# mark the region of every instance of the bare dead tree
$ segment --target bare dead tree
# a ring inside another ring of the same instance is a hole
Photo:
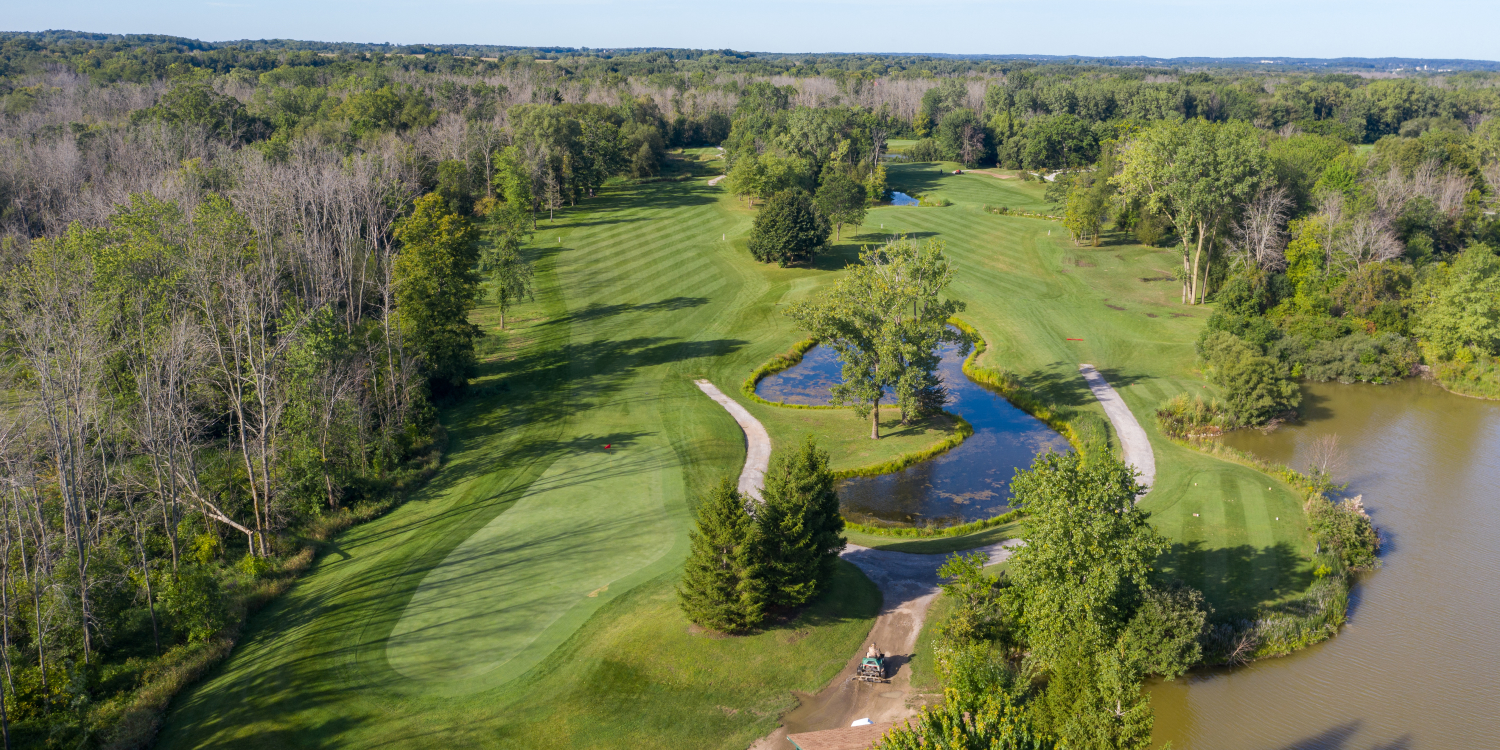
[[[1357,216],[1350,220],[1342,232],[1335,237],[1333,261],[1349,270],[1359,269],[1371,263],[1382,262],[1398,257],[1404,252],[1404,248],[1384,218],[1372,213]]]
[[[89,569],[94,516],[101,502],[99,475],[103,367],[111,349],[100,324],[100,301],[92,291],[93,268],[88,251],[91,236],[77,229],[64,238],[36,242],[25,266],[12,272],[6,279],[7,294],[0,312],[10,333],[11,355],[23,362],[30,376],[29,403],[45,436],[45,452],[62,510],[65,537],[76,555],[80,623],[86,663],[92,650]]]
[[[1285,252],[1287,237],[1285,225],[1293,204],[1284,189],[1278,187],[1270,190],[1263,189],[1245,209],[1243,215],[1233,223],[1229,248],[1236,262],[1241,266],[1265,272],[1279,271],[1286,267]]]
[[[1334,432],[1321,436],[1315,440],[1311,448],[1309,458],[1309,467],[1314,473],[1331,478],[1339,475],[1344,471],[1348,458],[1347,454],[1340,446],[1339,436]]]

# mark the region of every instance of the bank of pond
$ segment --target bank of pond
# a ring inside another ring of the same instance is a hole
[[[858,523],[903,526],[948,526],[990,518],[1008,511],[1009,483],[1017,468],[1027,468],[1038,453],[1047,450],[1063,452],[1073,450],[1065,438],[1039,420],[966,377],[962,371],[964,356],[956,345],[946,344],[940,350],[939,374],[950,395],[946,409],[966,419],[975,432],[951,450],[897,472],[845,479],[838,488],[845,517]],[[831,388],[840,382],[841,363],[835,351],[825,346],[813,346],[798,364],[760,380],[755,393],[766,401],[819,406],[829,402]],[[887,398],[885,408],[893,408],[894,398]]]
[[[1178,750],[1292,748],[1323,749],[1500,747],[1500,716],[1491,709],[1500,703],[1500,653],[1493,647],[1500,639],[1500,504],[1495,501],[1500,479],[1500,404],[1450,395],[1430,381],[1412,379],[1389,385],[1304,383],[1301,420],[1269,433],[1240,429],[1220,439],[1228,445],[1274,463],[1306,468],[1331,435],[1337,435],[1345,460],[1346,495],[1361,495],[1383,536],[1381,569],[1361,574],[1349,597],[1348,622],[1339,636],[1314,648],[1232,669],[1209,669],[1151,687],[1158,744],[1169,740]]]

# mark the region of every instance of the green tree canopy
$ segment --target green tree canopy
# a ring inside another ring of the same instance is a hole
[[[939,240],[918,243],[902,237],[879,248],[867,248],[860,254],[861,265],[851,267],[835,286],[818,297],[792,306],[787,313],[822,343],[838,351],[842,364],[842,381],[831,390],[833,404],[852,404],[858,417],[871,419],[871,439],[879,438],[879,406],[888,387],[893,389],[906,421],[940,407],[947,395],[935,373],[940,360],[937,347],[944,342],[960,344],[967,353],[968,337],[947,325],[948,319],[965,307],[960,301],[941,299],[941,294],[953,276]]]
[[[849,224],[857,227],[865,221],[867,198],[865,187],[842,172],[834,172],[826,177],[816,193],[815,201],[819,212],[835,225],[836,240],[840,240],[842,225]]]
[[[749,250],[755,259],[762,262],[775,262],[784,267],[807,263],[825,243],[831,228],[827,219],[819,213],[808,194],[802,190],[790,189],[775,193],[755,217],[749,242]]]
[[[846,545],[842,532],[844,527],[834,475],[829,466],[829,457],[809,436],[789,451],[775,457],[766,475],[762,504],[757,513],[758,537],[756,541],[766,581],[768,601],[775,605],[789,607],[802,606],[819,594],[830,579],[839,554]]]
[[[1234,211],[1256,193],[1268,170],[1268,160],[1255,128],[1247,122],[1214,123],[1199,119],[1183,121],[1167,120],[1154,123],[1125,144],[1119,157],[1123,169],[1114,179],[1126,197],[1140,200],[1148,212],[1164,216],[1173,224],[1181,241],[1184,273],[1183,303],[1198,303],[1207,291],[1199,270],[1208,271],[1201,261],[1205,247],[1212,248],[1211,239]]]
[[[461,388],[476,366],[474,342],[481,332],[467,317],[479,296],[479,279],[474,269],[476,264],[475,233],[468,221],[449,210],[441,196],[433,193],[416,200],[412,214],[398,223],[394,233],[401,246],[394,263],[396,302],[405,335],[421,355],[431,387],[438,393]]]
[[[1028,470],[1018,472],[1012,482],[1013,504],[1029,514],[1023,533],[1026,543],[1011,556],[1010,571],[1020,602],[1021,622],[1033,653],[1043,665],[1058,660],[1064,647],[1076,636],[1091,648],[1108,648],[1129,619],[1139,589],[1146,585],[1156,557],[1168,547],[1134,503],[1140,490],[1132,468],[1110,454],[1091,456],[1086,462],[1080,454],[1041,454]]]

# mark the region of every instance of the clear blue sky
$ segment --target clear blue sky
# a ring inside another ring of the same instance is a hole
[[[934,52],[1010,54],[1197,56],[1402,57],[1500,59],[1500,0],[937,0],[747,0],[743,2],[660,0],[629,2],[605,0],[153,0],[0,0],[0,30],[66,29],[120,33],[162,33],[214,41],[245,38],[288,38],[330,41],[613,47],[638,46],[713,48],[783,52]]]

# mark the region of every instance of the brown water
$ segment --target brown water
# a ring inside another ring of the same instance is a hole
[[[1382,569],[1363,576],[1355,588],[1349,623],[1337,638],[1296,655],[1153,686],[1158,743],[1169,739],[1177,750],[1322,750],[1500,748],[1500,488],[1500,403],[1456,397],[1427,382],[1411,381],[1392,386],[1321,384],[1305,387],[1307,420],[1266,435],[1251,431],[1225,438],[1231,445],[1295,467],[1306,467],[1314,439],[1335,432],[1348,455],[1344,476],[1351,484],[1346,494],[1362,493],[1367,507],[1386,540]]]

